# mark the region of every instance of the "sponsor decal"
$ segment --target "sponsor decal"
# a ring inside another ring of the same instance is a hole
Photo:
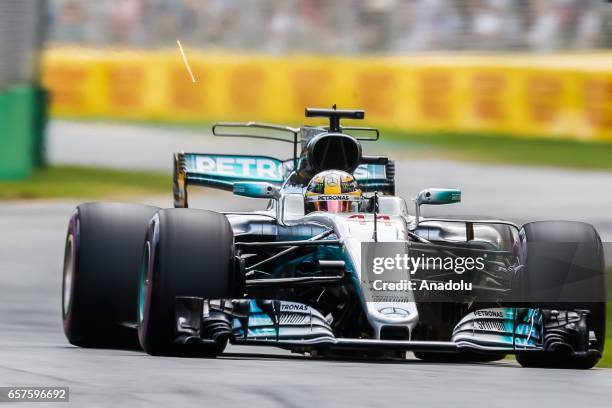
[[[395,307],[386,307],[379,310],[380,313],[385,315],[392,316],[397,316],[404,317],[409,316],[410,312],[401,308]]]
[[[293,303],[282,303],[280,307],[281,312],[303,311],[308,311],[310,310],[309,306],[303,304]]]
[[[502,311],[496,310],[488,310],[484,309],[486,310],[476,310],[473,314],[477,317],[487,317],[504,318],[504,314]]]
[[[325,183],[330,187],[338,187],[340,184],[340,177],[336,174],[327,174],[325,178]]]
[[[357,196],[353,196],[346,194],[339,194],[337,195],[314,195],[306,196],[306,201],[358,201],[361,199]]]
[[[207,174],[231,177],[267,180],[282,180],[282,163],[269,158],[241,156],[233,156],[196,155],[194,164],[195,172],[202,174]]]

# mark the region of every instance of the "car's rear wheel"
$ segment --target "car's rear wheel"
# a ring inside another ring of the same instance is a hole
[[[84,347],[103,347],[134,348],[139,347],[136,332],[133,327],[136,321],[136,292],[140,262],[142,255],[142,245],[149,220],[159,208],[141,205],[113,203],[86,203],[78,206],[69,221],[65,249],[62,286],[62,313],[64,332],[70,343]]]
[[[214,344],[202,344],[191,346],[177,343],[177,322],[175,310],[177,297],[194,297],[206,299],[231,299],[235,293],[234,264],[234,241],[233,232],[225,215],[210,211],[178,208],[159,211],[152,219],[148,229],[144,247],[144,253],[138,291],[138,333],[141,346],[148,353],[154,355],[176,355],[195,354],[214,357],[222,352],[227,342],[227,337],[218,338]]]
[[[596,230],[589,224],[578,222],[558,221],[531,222],[523,226],[521,232],[525,270],[523,282],[527,302],[526,306],[560,311],[573,310],[588,310],[585,332],[579,345],[586,349],[574,354],[568,346],[547,352],[527,352],[517,354],[517,360],[522,366],[537,367],[588,369],[594,366],[599,360],[604,349],[606,316],[605,273],[602,242]]]

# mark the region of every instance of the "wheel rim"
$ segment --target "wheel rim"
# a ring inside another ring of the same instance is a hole
[[[69,312],[72,300],[72,292],[74,276],[74,261],[73,252],[74,238],[72,234],[70,234],[67,239],[65,251],[63,272],[62,293],[62,310],[64,318]]]
[[[143,261],[141,263],[139,278],[139,284],[138,307],[138,321],[140,325],[144,319],[145,306],[146,302],[146,298],[148,287],[148,281],[147,277],[148,273],[150,256],[150,243],[147,241],[145,245],[143,257]]]

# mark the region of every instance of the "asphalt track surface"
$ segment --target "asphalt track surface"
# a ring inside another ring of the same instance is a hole
[[[482,364],[429,364],[410,358],[405,361],[320,360],[270,348],[229,347],[223,356],[214,360],[191,358],[160,358],[133,351],[80,349],[67,344],[61,329],[60,306],[61,268],[66,222],[76,202],[69,201],[0,203],[0,386],[48,385],[70,387],[70,403],[75,406],[162,406],[333,407],[380,406],[499,407],[522,406],[559,407],[609,407],[612,396],[612,369],[579,371],[524,369],[512,361]],[[612,206],[612,174],[503,166],[486,166],[439,160],[432,162],[417,154],[403,156],[398,168],[399,193],[409,196],[425,186],[462,187],[464,201],[455,212],[505,217],[520,222],[530,219],[569,218],[593,222],[608,241],[612,230],[609,211]],[[233,145],[228,148],[209,138],[187,132],[180,134],[180,144],[170,131],[107,125],[94,126],[59,122],[52,125],[49,152],[52,162],[124,166],[128,161],[132,167],[162,169],[169,168],[169,152],[184,145],[186,149],[216,147],[218,152],[244,147],[252,153],[276,154],[273,150]],[[216,209],[252,207],[252,200],[238,200],[226,194],[205,194],[195,197],[199,206]],[[171,205],[169,196],[141,198],[146,202],[162,206]]]

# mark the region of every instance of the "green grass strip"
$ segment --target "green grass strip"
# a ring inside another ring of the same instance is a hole
[[[166,174],[144,171],[129,171],[90,167],[72,166],[51,166],[46,168],[35,170],[31,179],[20,181],[0,181],[0,199],[42,199],[65,198],[104,198],[120,196],[135,195],[171,194],[172,188],[170,171]]]

